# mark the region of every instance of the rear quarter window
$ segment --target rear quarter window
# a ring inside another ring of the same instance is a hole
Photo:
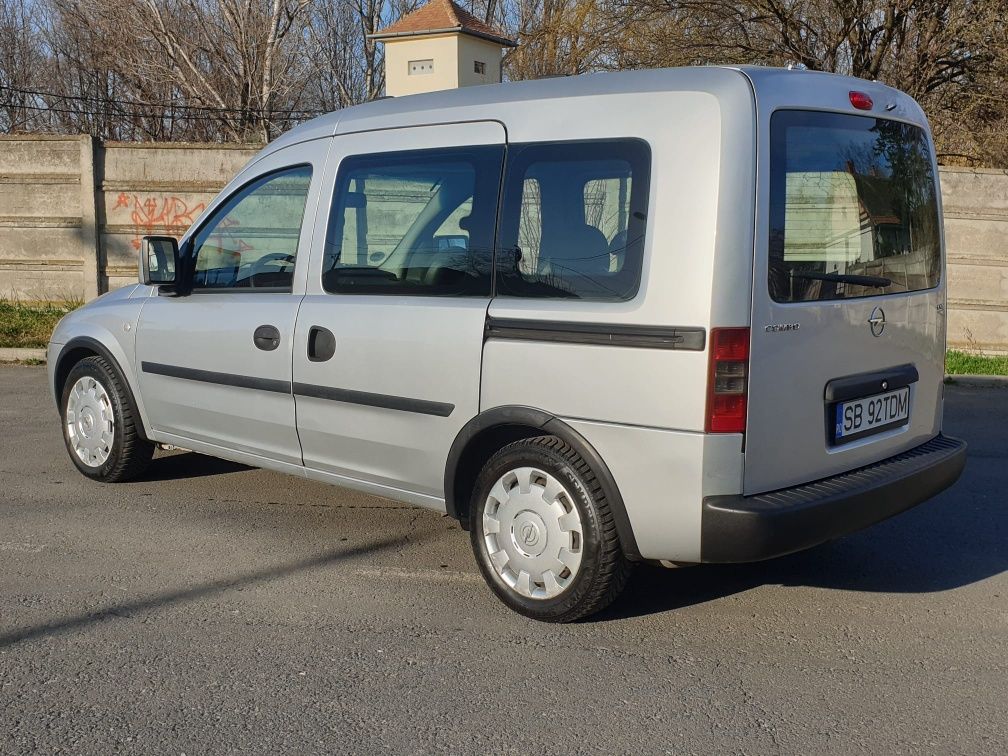
[[[505,177],[496,267],[497,295],[529,298],[561,298],[609,301],[632,299],[640,285],[646,223],[651,154],[647,143],[634,139],[509,145]]]
[[[778,111],[771,118],[770,186],[769,291],[775,302],[830,300],[924,290],[938,285],[941,268],[941,239],[935,176],[930,147],[924,130],[911,124],[870,117],[800,111]]]

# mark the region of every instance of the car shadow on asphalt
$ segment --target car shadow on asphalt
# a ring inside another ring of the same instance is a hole
[[[621,597],[610,608],[586,621],[610,621],[674,610],[739,594],[766,585],[801,586],[853,591],[910,594],[952,590],[1008,571],[1008,509],[999,496],[988,492],[989,480],[973,478],[969,469],[954,489],[901,515],[854,534],[800,553],[760,563],[733,565],[708,565],[670,569],[640,564]],[[249,471],[256,468],[191,452],[177,452],[158,456],[140,481],[164,481]],[[250,576],[139,603],[136,609],[193,598],[247,582],[256,582],[343,558],[335,554],[331,559],[324,557],[268,574]],[[86,615],[67,621],[72,626],[99,620],[117,611],[114,607],[94,615]],[[22,638],[18,631],[0,636],[0,647],[37,634],[30,628]],[[59,630],[62,624],[41,626],[40,635]],[[971,448],[971,456],[979,456],[977,448]]]
[[[256,469],[243,464],[188,451],[167,452],[159,452],[143,475],[137,477],[136,482],[155,482],[197,478],[246,471]]]
[[[960,588],[1008,571],[1008,510],[1000,496],[970,497],[962,490],[957,497],[952,491],[901,515],[854,534],[806,551],[764,562],[734,565],[707,565],[670,569],[645,565],[639,566],[622,596],[608,610],[590,619],[606,621],[669,611],[735,595],[765,585],[803,586],[852,591],[907,594],[936,592]]]
[[[22,642],[85,629],[96,624],[121,618],[129,618],[136,614],[162,610],[227,592],[282,579],[309,570],[328,568],[338,563],[403,547],[406,543],[413,544],[433,537],[433,533],[411,533],[405,537],[400,536],[374,540],[357,545],[348,544],[340,548],[329,550],[309,558],[202,583],[191,587],[156,593],[55,620],[0,633],[0,649]]]

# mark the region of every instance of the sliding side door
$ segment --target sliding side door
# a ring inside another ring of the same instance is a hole
[[[337,136],[331,154],[317,235],[305,297],[299,310],[294,341],[293,384],[304,462],[311,475],[376,491],[396,492],[427,506],[443,507],[443,469],[449,449],[461,427],[478,413],[481,356],[486,313],[490,299],[492,252],[505,139],[504,128],[495,122],[386,130]]]

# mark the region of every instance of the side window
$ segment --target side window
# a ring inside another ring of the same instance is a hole
[[[650,149],[640,140],[613,141],[515,145],[510,147],[504,190],[500,250],[498,257],[498,293],[506,296],[624,300],[634,297],[640,283],[649,182]]]
[[[329,220],[322,271],[323,288],[329,293],[367,293],[488,296],[490,292],[492,254],[503,152],[503,147],[474,147],[415,151],[348,157],[340,165]]]
[[[246,185],[221,205],[193,238],[193,290],[242,289],[262,291],[291,291],[295,262],[311,175],[311,166],[298,166],[265,175]]]

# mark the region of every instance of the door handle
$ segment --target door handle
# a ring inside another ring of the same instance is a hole
[[[269,325],[262,325],[255,329],[253,336],[253,340],[256,347],[261,350],[268,351],[273,351],[280,345],[280,332],[275,326]]]
[[[330,331],[320,326],[312,326],[309,331],[307,349],[307,355],[310,362],[321,362],[326,361],[334,356],[336,348],[336,340],[334,334]]]

